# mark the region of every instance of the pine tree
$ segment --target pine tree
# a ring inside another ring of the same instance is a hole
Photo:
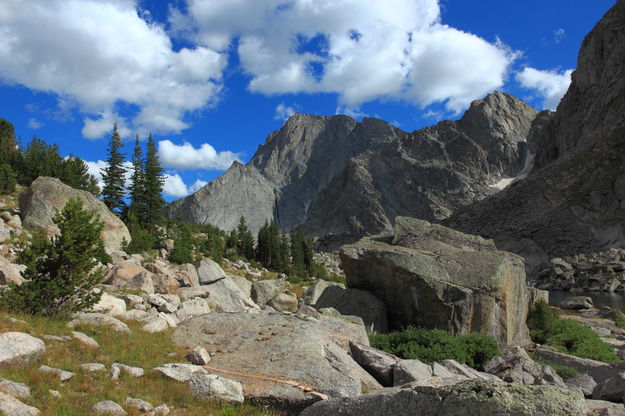
[[[0,193],[5,194],[9,194],[14,192],[16,184],[16,177],[15,173],[8,162],[3,164],[0,164]]]
[[[236,232],[237,247],[237,251],[239,255],[244,257],[249,260],[252,260],[254,257],[254,240],[253,236],[246,223],[245,218],[241,216]]]
[[[70,186],[77,189],[85,190],[97,196],[98,196],[100,191],[95,177],[88,173],[88,168],[84,161],[80,158],[71,155],[63,160],[62,165],[61,181]]]
[[[301,227],[297,227],[296,229],[291,232],[291,249],[293,272],[298,276],[304,276],[306,268],[305,263],[305,239]]]
[[[69,200],[61,212],[57,212],[53,220],[59,229],[59,235],[48,240],[43,232],[36,233],[30,246],[24,249],[18,260],[27,266],[23,274],[26,281],[20,286],[12,285],[0,300],[2,306],[16,312],[41,315],[65,315],[91,307],[99,301],[101,295],[91,290],[103,279],[104,271],[96,267],[103,248],[100,235],[104,225],[93,213],[83,210],[83,201],[77,198]]]
[[[14,128],[13,124],[6,120],[7,119],[0,118],[0,165],[8,164],[15,173],[19,168],[19,162],[21,158],[21,153],[17,147],[17,143],[15,139]]]
[[[283,273],[290,274],[291,259],[290,248],[288,237],[285,233],[282,233],[280,240],[279,253],[280,251],[278,270]]]
[[[193,246],[192,235],[188,225],[183,223],[181,224],[178,237],[174,239],[174,247],[171,252],[168,259],[172,262],[180,264],[191,263],[193,262]]]
[[[148,139],[145,166],[144,186],[145,196],[144,198],[146,215],[144,223],[146,228],[154,233],[156,232],[157,226],[163,224],[163,211],[166,203],[162,197],[162,192],[165,180],[158,156],[156,146],[151,134]]]
[[[127,224],[131,217],[140,224],[144,224],[146,215],[145,198],[145,181],[144,162],[138,134],[135,141],[135,146],[132,158],[132,165],[133,165],[129,191],[130,201],[130,205],[127,211],[133,214],[127,214],[126,219]]]
[[[125,194],[125,169],[123,165],[124,159],[124,154],[120,152],[122,146],[121,138],[118,132],[117,124],[115,124],[113,130],[108,149],[108,153],[107,166],[104,170],[102,177],[104,185],[102,191],[102,200],[110,210],[118,215],[124,210],[125,204],[123,199]]]

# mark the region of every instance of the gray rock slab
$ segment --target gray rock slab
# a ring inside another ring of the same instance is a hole
[[[7,332],[0,335],[0,367],[3,366],[17,364],[25,364],[39,357],[45,353],[45,345],[43,341],[30,335],[19,332]]]

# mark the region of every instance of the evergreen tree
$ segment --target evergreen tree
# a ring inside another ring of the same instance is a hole
[[[193,262],[193,246],[192,235],[188,225],[183,223],[182,223],[180,227],[179,233],[178,237],[174,239],[174,247],[169,256],[169,261],[180,264],[191,263]]]
[[[34,136],[24,151],[18,177],[18,181],[24,185],[28,185],[38,177],[43,176],[62,178],[63,170],[63,160],[59,153],[57,144],[50,146],[42,140]]]
[[[125,206],[124,198],[125,192],[125,169],[123,165],[124,159],[124,155],[120,150],[122,146],[121,138],[118,132],[117,125],[115,123],[109,144],[108,151],[107,167],[104,169],[102,177],[104,185],[102,191],[102,200],[110,210],[120,216]]]
[[[163,224],[163,211],[166,203],[162,197],[162,192],[165,180],[158,156],[156,146],[151,134],[148,139],[145,165],[144,188],[145,194],[144,199],[146,216],[144,222],[146,229],[151,230],[154,234],[156,231],[156,226]]]
[[[5,194],[9,194],[14,192],[16,184],[16,177],[15,173],[11,167],[10,163],[4,163],[0,165],[0,193]]]
[[[280,251],[278,270],[283,273],[288,274],[290,273],[291,265],[291,260],[290,247],[288,237],[285,233],[282,233],[280,238],[279,253]]]
[[[0,118],[0,165],[8,164],[14,172],[17,172],[20,163],[21,153],[17,147],[17,143],[15,139],[14,128],[13,124],[2,118]]]
[[[88,173],[88,168],[84,161],[80,158],[71,155],[63,160],[62,165],[61,181],[74,188],[84,190],[98,196],[100,191],[95,177]]]
[[[249,260],[252,260],[254,257],[254,239],[252,234],[246,224],[244,216],[241,216],[236,232],[237,247],[237,251],[239,255],[244,257]]]
[[[91,290],[103,279],[104,271],[96,267],[98,263],[96,259],[100,256],[103,247],[100,235],[104,225],[93,213],[83,210],[82,199],[70,199],[61,212],[57,212],[53,220],[60,230],[59,235],[48,240],[43,232],[36,233],[30,246],[23,250],[18,260],[27,266],[23,274],[26,281],[20,286],[12,285],[0,300],[2,306],[16,312],[41,315],[65,315],[91,307],[99,301],[101,295]]]
[[[269,225],[267,220],[264,225],[260,228],[257,237],[257,253],[256,258],[263,266],[267,267],[270,261],[269,232]]]
[[[291,249],[293,272],[297,275],[302,277],[305,273],[306,268],[305,261],[305,239],[301,227],[297,227],[291,234]]]
[[[133,165],[129,191],[130,201],[130,205],[127,211],[132,212],[131,216],[140,224],[144,224],[146,215],[145,198],[145,181],[144,162],[138,134],[135,141],[135,146],[132,158],[132,165]],[[127,223],[128,221],[128,214],[127,216]]]

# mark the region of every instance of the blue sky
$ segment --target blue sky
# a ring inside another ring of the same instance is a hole
[[[221,174],[235,158],[246,163],[271,131],[278,129],[293,111],[325,115],[344,113],[359,119],[365,116],[382,118],[407,131],[459,117],[470,102],[495,89],[513,94],[537,108],[555,108],[568,85],[582,40],[615,0],[243,0],[69,0],[0,0],[0,116],[12,121],[23,142],[36,135],[50,143],[58,143],[62,153],[83,157],[96,174],[106,156],[106,142],[115,121],[129,141],[138,133],[144,140],[150,130],[159,144],[160,157],[168,173],[166,200],[181,197]],[[129,142],[125,150],[129,154],[133,145]]]

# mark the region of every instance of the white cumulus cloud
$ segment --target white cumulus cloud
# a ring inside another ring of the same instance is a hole
[[[441,23],[440,9],[438,0],[394,0],[365,2],[361,0],[265,0],[187,0],[186,13],[174,9],[170,18],[172,25],[204,47],[222,50],[238,38],[237,49],[242,69],[252,77],[248,87],[251,91],[269,95],[289,93],[338,93],[340,106],[358,107],[362,103],[377,99],[403,100],[423,107],[435,102],[444,102],[448,110],[459,112],[472,101],[503,85],[510,65],[518,55],[498,41],[491,42]]]
[[[572,69],[566,70],[562,72],[546,70],[540,70],[526,66],[524,70],[516,74],[516,79],[524,88],[536,90],[543,98],[543,108],[553,110],[555,110],[557,106],[569,87],[571,80]]]
[[[167,195],[175,197],[183,197],[197,191],[208,183],[197,178],[196,182],[189,186],[186,185],[180,175],[176,173],[177,174],[165,174],[165,182],[163,192]]]
[[[146,21],[138,11],[137,1],[131,0],[3,0],[0,12],[0,81],[11,84],[19,84],[34,90],[56,93],[62,100],[75,103],[82,112],[98,116],[86,118],[83,132],[90,138],[105,134],[113,125],[104,128],[120,103],[136,106],[137,110],[131,119],[133,130],[144,128],[157,133],[175,133],[189,126],[184,120],[185,113],[206,107],[216,101],[221,87],[222,72],[227,64],[227,56],[206,46],[193,46],[174,51],[170,38],[162,27],[155,23]]]
[[[42,127],[43,127],[44,124],[35,118],[29,118],[28,121],[28,127],[31,129],[38,129]]]
[[[176,144],[168,140],[163,140],[158,142],[158,151],[161,163],[165,168],[192,169],[225,170],[229,168],[233,161],[239,161],[239,155],[230,151],[217,152],[211,144],[205,143],[201,144],[199,148],[195,148],[192,144],[185,142],[181,145]]]
[[[296,111],[293,107],[285,105],[284,103],[280,103],[276,108],[275,110],[275,114],[274,119],[279,120],[285,120],[292,116]]]

